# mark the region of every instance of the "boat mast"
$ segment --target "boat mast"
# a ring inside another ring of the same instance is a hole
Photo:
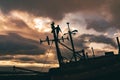
[[[119,39],[120,38],[116,37],[118,45],[118,54],[120,54],[120,44]]]
[[[56,48],[57,56],[60,68],[62,65],[62,61],[63,63],[62,59],[61,52],[59,48],[58,41],[59,41],[58,38],[57,28],[54,26],[54,21],[51,25],[52,31],[54,38]],[[57,27],[59,27],[58,25]]]
[[[54,40],[55,43],[56,51],[59,65],[60,68],[62,66],[63,60],[59,46],[58,41],[59,43],[61,39],[58,39],[58,34],[59,36],[60,29],[59,24],[56,28],[54,25],[54,21],[51,25],[52,30],[51,34],[52,32],[53,34],[54,39],[49,39],[49,37],[47,35],[46,40],[41,40],[40,38],[40,44],[44,43],[42,42],[47,42],[49,46],[51,41],[52,43]],[[64,37],[62,40],[65,39]]]
[[[67,22],[68,28],[68,33],[70,38],[71,44],[73,50],[73,54],[75,61],[77,61],[76,54],[73,41],[72,37],[71,33],[72,35],[72,33],[69,26],[69,22]]]
[[[48,45],[50,45],[50,41],[54,42],[53,41],[55,42],[56,51],[59,65],[59,67],[61,67],[63,63],[63,58],[61,54],[60,48],[59,47],[59,43],[63,46],[72,51],[73,52],[73,56],[75,60],[76,62],[77,60],[76,51],[75,50],[73,41],[72,36],[73,33],[77,32],[77,30],[71,31],[69,25],[69,23],[67,23],[68,27],[68,32],[70,39],[71,44],[72,48],[67,47],[67,46],[60,42],[60,40],[64,40],[63,41],[66,39],[68,40],[69,38],[68,37],[66,38],[61,37],[63,38],[61,39],[59,39],[59,35],[60,29],[59,25],[56,27],[55,28],[54,24],[55,26],[54,21],[51,25],[52,32],[50,32],[54,34],[53,35],[54,39],[49,39],[48,35],[46,38],[46,40],[41,40],[40,38],[40,44],[43,42],[48,42]]]
[[[91,48],[93,55],[92,55],[94,59],[95,57],[95,53],[93,47],[91,47]]]

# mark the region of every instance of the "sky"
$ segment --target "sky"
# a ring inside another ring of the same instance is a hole
[[[119,28],[120,22],[120,9],[119,11],[120,5],[120,0],[0,0],[0,65],[3,66],[14,66],[12,65],[23,67],[46,67],[44,68],[59,67],[58,63],[55,50],[54,44],[51,44],[51,46],[47,45],[47,43],[40,44],[39,41],[41,39],[45,40],[47,35],[48,36],[52,39],[53,39],[51,32],[51,24],[54,20],[55,26],[60,25],[60,27],[62,31],[60,34],[61,36],[68,31],[66,22],[67,23],[69,21],[71,30],[78,30],[78,34],[77,32],[76,35],[72,35],[73,37],[75,47],[76,51],[83,49],[85,49],[85,51],[89,53],[88,55],[92,56],[91,47],[93,47],[95,51],[95,55],[99,56],[104,54],[104,52],[111,51],[115,51],[113,52],[117,54],[117,46],[116,37],[120,35],[120,26]],[[70,58],[72,54],[67,52],[69,52],[69,51],[61,46],[60,45],[62,54],[63,55],[69,58]],[[65,44],[71,47],[69,41],[65,41]]]

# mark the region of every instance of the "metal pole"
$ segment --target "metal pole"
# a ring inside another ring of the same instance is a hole
[[[116,37],[118,45],[119,50],[118,48],[118,54],[120,54],[120,44],[119,39],[120,38]]]
[[[61,54],[58,43],[58,39],[55,26],[54,25],[54,21],[51,25],[52,31],[54,38],[56,48],[57,56],[60,68],[62,65],[62,58]]]
[[[75,55],[75,50],[73,41],[72,37],[71,33],[72,35],[69,25],[69,23],[67,23],[68,27],[68,32],[70,37],[71,45],[73,50],[73,54],[75,61],[77,61],[76,54]]]
[[[94,50],[93,47],[91,47],[93,55],[93,58],[95,58]]]

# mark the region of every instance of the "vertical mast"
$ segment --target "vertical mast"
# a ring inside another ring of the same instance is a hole
[[[58,60],[60,68],[62,65],[62,58],[61,54],[58,43],[58,35],[56,29],[55,25],[54,27],[54,21],[51,25],[53,35],[55,43],[57,55]]]
[[[120,38],[116,37],[118,45],[119,50],[118,48],[118,54],[120,54],[120,44],[119,39]]]
[[[67,23],[68,27],[68,31],[70,38],[71,44],[73,51],[73,55],[76,62],[77,60],[75,52],[74,44],[73,41],[71,33],[72,35],[72,33],[69,26],[69,23]]]
[[[93,47],[91,47],[93,55],[93,58],[95,58],[95,55]]]

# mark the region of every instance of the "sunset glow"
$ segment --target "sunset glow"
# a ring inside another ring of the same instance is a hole
[[[35,25],[34,28],[35,26],[35,30],[36,29],[40,32],[49,32],[51,30],[48,28],[48,24],[51,22],[50,19],[40,18],[37,18],[33,19],[33,21]],[[44,27],[43,28],[43,26],[44,26]]]
[[[65,23],[69,22],[70,24],[69,26],[72,32],[74,30],[78,30],[78,32],[74,35],[72,34],[74,44],[76,51],[83,49],[90,54],[92,54],[90,49],[92,46],[95,50],[95,55],[103,55],[105,52],[112,51],[116,54],[118,54],[118,46],[116,41],[116,37],[120,37],[120,14],[119,5],[120,1],[118,0],[117,1],[111,0],[109,3],[109,0],[96,0],[91,1],[81,0],[69,0],[71,1],[64,0],[54,1],[56,0],[46,2],[42,0],[30,0],[31,5],[29,4],[28,0],[24,1],[19,0],[22,3],[18,3],[20,2],[15,0],[11,1],[0,1],[0,65],[3,66],[8,65],[13,66],[11,65],[22,66],[35,66],[40,67],[44,65],[44,63],[46,67],[58,67],[58,62],[54,43],[50,42],[50,45],[47,45],[47,43],[42,43],[41,45],[39,39],[44,40],[46,40],[46,36],[49,36],[49,39],[53,39],[53,36],[51,32],[51,24],[54,20],[55,24],[55,28],[58,24],[60,26],[61,30],[59,37],[63,36],[66,37],[69,35],[64,35],[64,33],[68,33],[68,25]],[[66,55],[67,49],[60,45],[62,54],[66,56],[70,56],[67,53]],[[71,45],[69,41],[67,41],[63,42],[71,48]]]

